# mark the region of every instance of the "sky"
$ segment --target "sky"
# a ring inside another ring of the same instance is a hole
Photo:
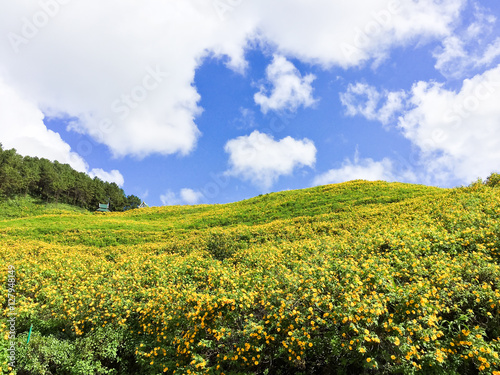
[[[500,3],[496,0],[212,0],[128,1],[66,0],[4,0],[0,2],[0,141],[5,149],[15,148],[22,155],[38,156],[68,164],[77,170],[116,184],[152,206],[235,202],[269,192],[297,189],[358,179],[396,181],[444,187],[467,185],[500,169]]]

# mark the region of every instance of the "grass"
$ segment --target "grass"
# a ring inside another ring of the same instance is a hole
[[[10,198],[0,201],[0,220],[8,220],[18,218],[23,218],[42,215],[45,214],[53,214],[57,215],[63,213],[86,213],[86,210],[81,208],[65,204],[45,203],[40,200],[27,196],[23,197]]]
[[[9,371],[6,357],[0,359],[4,372],[23,374],[119,374],[124,373],[147,374],[167,373],[216,374],[402,373],[471,374],[500,372],[500,266],[500,190],[486,187],[447,189],[399,183],[356,181],[347,183],[268,194],[232,204],[143,208],[122,213],[92,213],[62,205],[45,205],[25,197],[0,204],[0,259],[16,268],[16,291],[18,364]],[[26,345],[27,329],[33,324],[33,344]],[[0,297],[5,318],[9,310],[5,294]],[[4,347],[8,342],[7,324],[1,327]],[[1,273],[6,286],[7,272]]]

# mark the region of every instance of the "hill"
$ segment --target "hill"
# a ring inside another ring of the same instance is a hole
[[[136,208],[140,205],[141,200],[133,195],[126,196],[123,190],[115,183],[104,182],[97,177],[92,178],[85,173],[76,171],[69,165],[37,157],[23,156],[17,153],[15,149],[4,150],[0,142],[0,205],[7,200],[15,204],[16,200],[30,198],[28,201],[37,200],[41,203],[63,203],[87,209],[93,211],[97,209],[100,203],[104,204],[109,203],[111,211],[123,211]]]
[[[33,204],[13,214],[6,205],[0,206],[0,256],[4,265],[3,285],[7,285],[9,275],[15,280],[16,342],[16,365],[17,374],[153,374],[164,373],[219,374],[402,373],[471,374],[500,372],[500,263],[500,190],[478,184],[467,188],[445,189],[398,183],[354,181],[347,183],[269,194],[233,204],[149,208],[103,214],[79,211],[66,206],[40,206]],[[0,298],[6,318],[10,308],[6,292]],[[1,345],[8,346],[8,324],[3,324]],[[0,358],[6,373],[9,358]],[[29,345],[26,337],[33,324]],[[8,275],[8,265],[16,272]]]

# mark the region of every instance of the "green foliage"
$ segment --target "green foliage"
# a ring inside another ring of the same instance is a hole
[[[35,331],[31,335],[30,342],[27,344],[27,334],[23,334],[18,337],[16,355],[18,359],[17,366],[19,370],[17,374],[35,375],[68,374],[74,375],[103,374],[120,374],[128,368],[134,368],[133,363],[127,363],[127,354],[131,359],[133,354],[125,352],[125,334],[122,330],[99,328],[84,337],[73,338],[66,336],[42,335]]]
[[[445,189],[395,183],[357,181],[273,194],[231,204],[150,208],[99,215],[58,206],[40,206],[28,201],[12,216],[0,221],[0,262],[16,267],[20,364],[16,369],[18,374],[59,373],[173,374],[286,374],[471,374],[500,372],[500,192],[481,183],[467,188]],[[31,343],[26,346],[26,335],[31,323],[35,326]],[[0,293],[0,302],[5,317],[7,299]]]
[[[211,232],[206,242],[206,246],[207,250],[212,257],[217,260],[222,261],[229,258],[234,255],[241,245],[228,235],[222,232]]]
[[[498,187],[500,184],[500,174],[496,173],[492,173],[487,179],[485,183],[486,186],[493,187]]]
[[[496,173],[492,173],[488,176],[486,180],[484,181],[480,178],[470,184],[469,187],[472,188],[479,189],[484,186],[493,188],[499,186],[500,182],[500,174]]]
[[[52,214],[57,215],[63,213],[87,214],[87,211],[78,207],[61,203],[46,203],[38,199],[33,198],[29,196],[24,197],[22,196],[17,196],[17,197],[0,200],[0,219],[8,219],[39,216],[45,214]]]
[[[24,157],[16,153],[15,149],[3,150],[0,143],[0,199],[13,199],[18,196],[29,196],[47,202],[68,204],[95,211],[100,203],[110,202],[112,211],[123,211],[139,207],[141,202],[139,198],[132,195],[127,197],[123,190],[114,183],[104,182],[97,178],[92,179],[84,173],[75,171],[69,165],[50,161],[46,159],[33,158],[28,156]]]

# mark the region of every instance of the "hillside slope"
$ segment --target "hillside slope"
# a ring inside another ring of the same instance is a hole
[[[500,300],[500,190],[486,187],[447,189],[396,183],[354,181],[347,183],[265,195],[233,204],[147,208],[120,213],[94,214],[61,208],[27,208],[25,214],[0,220],[0,255],[3,264],[14,266],[16,274],[16,324],[18,347],[16,368],[19,374],[156,373],[270,373],[411,373],[415,371],[470,374],[499,372]],[[0,298],[6,317],[9,308],[5,293]],[[30,344],[26,344],[30,324],[34,324]],[[2,336],[7,335],[7,326],[2,326]],[[7,272],[1,273],[6,286]],[[8,364],[1,358],[5,372]]]
[[[353,181],[349,183],[323,186],[308,189],[267,194],[244,201],[223,205],[173,206],[156,207],[132,210],[122,213],[93,214],[64,205],[34,205],[31,200],[21,200],[15,203],[5,203],[0,206],[0,232],[8,232],[10,236],[26,239],[42,239],[47,242],[56,243],[80,243],[98,246],[109,246],[105,239],[114,239],[113,245],[126,245],[150,243],[156,245],[167,239],[174,239],[186,232],[191,237],[194,229],[203,232],[211,228],[231,229],[242,225],[249,228],[268,223],[300,218],[311,221],[324,221],[327,217],[336,217],[347,212],[351,212],[359,207],[367,206],[391,204],[422,196],[428,198],[442,195],[446,190],[419,185],[379,182]],[[86,232],[97,234],[95,243],[90,243],[90,238],[79,235]]]

